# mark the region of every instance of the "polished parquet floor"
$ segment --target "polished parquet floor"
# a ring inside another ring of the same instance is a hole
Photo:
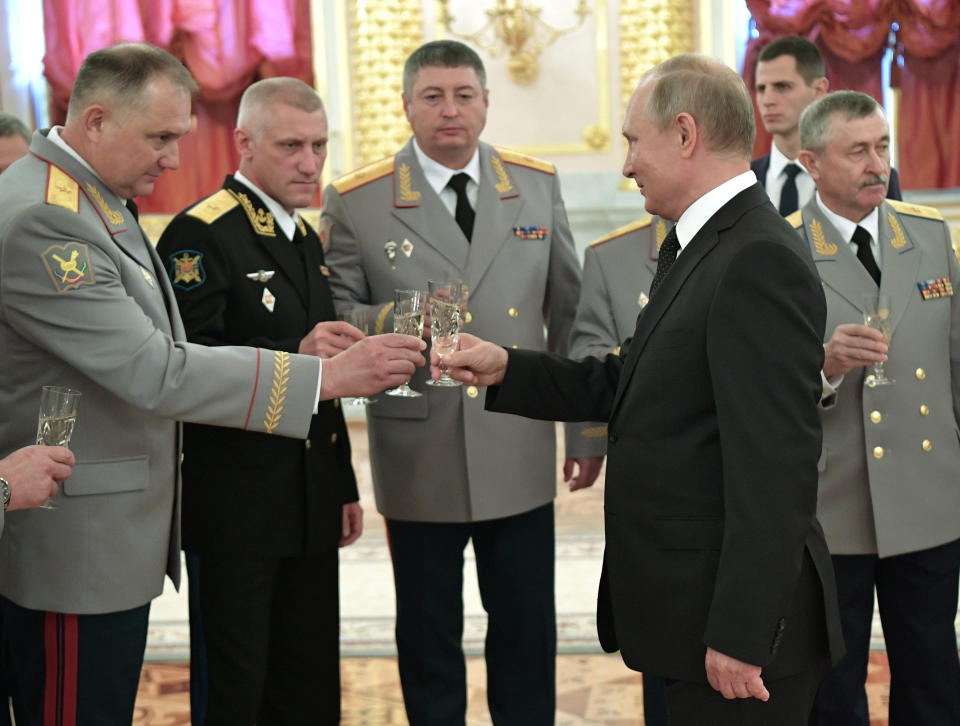
[[[616,655],[560,655],[557,662],[558,686],[556,726],[642,726],[642,686],[639,674],[629,671]],[[395,659],[391,657],[367,658],[350,657],[342,660],[342,725],[347,726],[406,726]],[[134,726],[183,726],[191,723],[189,709],[189,669],[186,663],[151,663],[145,666],[141,680]],[[872,726],[889,726],[886,716],[889,678],[885,653],[875,651],[871,656],[868,686]],[[478,726],[492,724],[484,703],[483,662],[478,656],[468,658],[468,679],[474,686],[470,689],[467,726]]]

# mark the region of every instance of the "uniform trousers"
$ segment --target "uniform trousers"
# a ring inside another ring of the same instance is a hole
[[[542,726],[554,724],[556,635],[554,584],[554,519],[552,502],[525,513],[500,519],[466,523],[429,523],[387,520],[397,599],[396,635],[400,678],[408,720],[412,726],[464,724],[466,709],[466,669],[462,643],[464,619],[462,598],[464,550],[468,541],[472,541],[482,604],[488,616],[485,650],[489,712],[495,726]]]
[[[891,673],[889,717],[892,726],[960,726],[960,672],[955,625],[958,601],[958,573],[960,569],[960,539],[931,549],[884,558],[873,555],[833,555],[843,632],[848,653],[838,665],[825,671],[810,720],[810,726],[870,726],[865,687],[867,673],[875,588]]]
[[[146,642],[150,603],[130,610],[104,614],[80,615],[38,611],[24,608],[5,598],[0,598],[13,670],[15,698],[20,703],[16,714],[18,726],[97,726],[128,724],[132,721]]]
[[[206,724],[212,726],[310,726],[340,723],[338,554],[336,547],[320,555],[283,558],[238,558],[199,554],[201,615],[206,652],[208,686]]]

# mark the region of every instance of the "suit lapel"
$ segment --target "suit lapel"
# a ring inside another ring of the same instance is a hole
[[[228,176],[223,186],[238,198],[258,243],[265,252],[272,257],[294,288],[300,298],[305,309],[309,305],[306,277],[302,259],[293,242],[288,239],[276,223],[272,214],[267,209],[259,195],[245,185]]]
[[[803,228],[810,251],[823,284],[862,312],[864,296],[877,293],[876,283],[857,258],[849,242],[843,239],[840,234],[822,213],[814,197],[803,209]]]
[[[916,280],[921,258],[919,248],[915,245],[899,215],[886,201],[880,206],[879,233],[881,246],[882,268],[880,292],[889,296],[892,316],[892,331],[895,331],[898,323],[902,318],[912,296],[916,294]]]
[[[412,139],[397,154],[394,161],[394,204],[393,215],[414,234],[448,261],[458,275],[462,275],[466,267],[470,246],[453,216],[430,186],[417,160]],[[385,240],[385,242],[394,241],[399,247],[403,239]]]
[[[477,202],[476,221],[467,264],[466,278],[475,291],[486,272],[502,248],[509,240],[516,241],[513,230],[524,203],[520,190],[509,176],[510,188],[502,187],[503,191],[497,189],[498,182],[494,174],[493,159],[497,158],[499,169],[508,169],[491,146],[481,143],[480,148],[480,170],[481,180]]]

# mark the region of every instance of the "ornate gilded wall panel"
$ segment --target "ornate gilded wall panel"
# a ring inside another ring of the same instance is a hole
[[[347,61],[352,71],[351,79],[357,167],[396,152],[410,136],[409,126],[404,115],[400,96],[402,89],[402,68],[406,59],[423,41],[421,6],[420,0],[348,0],[349,46]]]
[[[696,50],[696,12],[694,0],[621,0],[619,9],[620,49],[621,111],[625,111],[629,99],[639,79],[647,69],[675,55]]]

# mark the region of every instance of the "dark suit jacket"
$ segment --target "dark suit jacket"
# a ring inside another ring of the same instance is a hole
[[[336,546],[341,532],[342,504],[358,500],[347,432],[338,401],[320,402],[306,442],[278,436],[193,424],[185,425],[183,473],[183,548],[191,552],[245,556],[291,556],[316,553]],[[262,201],[249,188],[227,176],[223,190],[179,214],[166,229],[157,247],[162,259],[167,264],[189,340],[208,345],[251,345],[296,352],[301,339],[319,322],[336,319],[332,297],[325,274],[323,249],[315,232],[300,219],[301,230],[292,244],[271,218],[256,218],[256,210],[266,210]],[[271,295],[274,310],[267,309]]]
[[[487,406],[494,410],[558,420],[610,420],[605,502],[606,550],[598,604],[598,630],[605,649],[620,649],[626,665],[637,670],[689,681],[705,681],[705,646],[763,667],[768,679],[793,673],[826,656],[825,619],[834,655],[842,652],[833,575],[823,535],[815,516],[821,434],[817,404],[821,393],[822,339],[826,313],[823,293],[809,256],[757,184],[735,196],[711,218],[679,256],[673,269],[639,317],[632,341],[617,355],[574,362],[546,354],[512,351],[503,385],[488,392]]]
[[[751,161],[751,169],[755,174],[761,186],[765,186],[766,178],[769,167],[770,155],[766,154]],[[887,198],[897,200],[902,200],[901,190],[899,183],[899,177],[896,169],[891,168],[888,186]]]

